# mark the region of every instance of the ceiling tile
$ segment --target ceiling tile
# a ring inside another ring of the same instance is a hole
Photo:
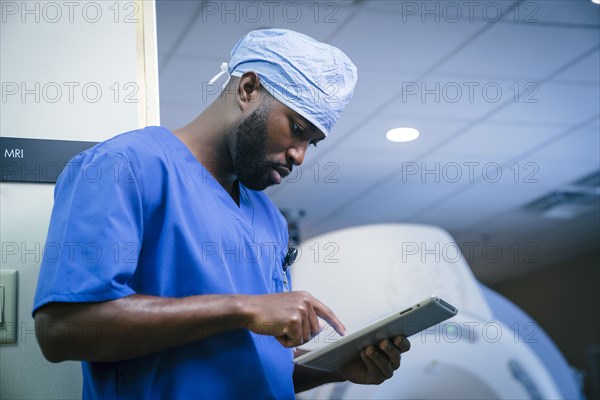
[[[411,20],[402,24],[397,14],[391,13],[386,14],[364,10],[343,27],[331,42],[345,51],[351,59],[356,59],[358,68],[380,68],[384,70],[391,68],[402,70],[424,70],[442,59],[485,25],[485,23],[476,21],[460,23],[440,22],[423,23],[419,20]],[[366,25],[371,28],[365,30]]]
[[[410,219],[410,222],[434,224],[444,226],[447,230],[458,231],[470,231],[477,226],[483,226],[484,229],[488,227],[486,223],[494,216],[502,216],[507,213],[521,208],[526,204],[548,193],[554,189],[554,185],[544,185],[538,175],[529,172],[520,176],[512,170],[508,173],[504,168],[503,173],[510,176],[497,182],[487,181],[476,184],[466,185],[463,190],[452,196],[439,202],[440,206],[430,206]],[[517,171],[520,165],[515,165],[514,171]],[[583,172],[590,170],[582,168]],[[495,229],[488,228],[494,233]],[[518,182],[512,180],[517,178]]]
[[[323,222],[349,200],[367,190],[373,183],[390,174],[391,171],[400,170],[403,160],[393,152],[383,152],[361,150],[340,152],[333,158],[327,158],[314,162],[306,162],[298,169],[301,173],[292,172],[292,182],[287,182],[276,188],[269,189],[276,204],[281,207],[304,208],[308,214],[306,220],[308,225],[317,225]],[[401,171],[384,186],[388,189],[390,184],[394,190],[383,191],[380,187],[367,196],[367,200],[359,202],[341,210],[341,215],[334,217],[341,221],[349,215],[352,222],[360,223],[362,217],[366,217],[365,221],[376,221],[384,216],[388,219],[398,215],[399,210],[387,210],[385,204],[397,204],[398,196],[404,196],[404,190],[410,189],[400,184],[402,180]],[[425,186],[416,183],[410,187],[411,194]],[[432,186],[431,190],[437,194],[441,193],[441,188]],[[362,207],[370,201],[375,201],[364,207]]]
[[[469,156],[475,154],[490,156],[496,162],[502,163],[511,158],[516,156],[549,139],[564,131],[564,127],[559,125],[547,126],[530,126],[513,122],[514,123],[484,123],[476,125],[447,144],[438,151],[445,155],[449,154]]]
[[[562,26],[581,27],[600,27],[600,14],[597,6],[586,0],[577,1],[567,0],[525,1],[518,2],[508,1],[486,0],[474,2],[424,2],[377,0],[370,0],[364,3],[365,10],[383,13],[395,13],[403,24],[414,20],[426,23],[432,21],[459,23],[474,20],[492,23],[497,22],[511,24],[517,23],[526,24],[554,24]]]
[[[544,147],[531,156],[536,158],[563,161],[568,161],[577,162],[592,167],[597,166],[600,162],[600,128],[596,120],[596,123],[577,131],[564,135],[564,137]]]
[[[399,173],[379,186],[365,193],[369,182],[363,184],[360,192],[356,191],[354,194],[360,193],[360,197],[346,196],[338,198],[335,205],[328,205],[329,212],[324,214],[320,220],[313,224],[307,224],[312,231],[323,231],[321,225],[326,224],[341,227],[347,220],[357,224],[403,221],[425,204],[433,202],[437,199],[442,199],[446,193],[453,191],[456,186],[450,183],[442,182],[435,184],[429,184],[425,182],[420,182],[405,174]]]
[[[503,14],[512,17],[513,12],[509,10],[513,2],[510,1],[500,2],[493,0],[484,0],[470,3],[464,2],[418,2],[379,0],[370,0],[364,3],[365,10],[382,13],[393,13],[397,15],[403,23],[407,23],[411,21],[416,21],[424,23],[433,22],[439,22],[454,23],[467,22],[475,20],[480,21],[494,21],[501,18]]]
[[[289,1],[267,2],[237,2],[203,2],[203,12],[196,21],[194,25],[177,50],[177,54],[182,55],[220,58],[224,61],[228,61],[230,51],[238,41],[242,37],[251,30],[269,28],[278,28],[298,30],[319,40],[324,40],[340,27],[356,8],[351,3],[341,1],[319,2],[305,2]]]
[[[556,76],[553,80],[557,81],[576,82],[595,83],[596,85],[600,84],[600,47],[597,51],[591,54]]]
[[[527,94],[535,92],[539,86],[536,82],[520,81],[504,81],[496,79],[464,78],[436,75],[432,75],[420,80],[411,81],[407,80],[398,83],[396,87],[400,92],[396,100],[385,107],[384,111],[385,115],[399,113],[423,117],[452,118],[478,118],[500,107],[507,102],[523,103],[525,101],[532,101],[537,98],[533,95],[527,96],[518,94],[525,89]]]
[[[541,23],[551,23],[581,25],[600,28],[600,6],[587,0],[578,1],[566,0],[554,0],[550,1],[526,1],[520,5],[518,16],[524,21],[538,21]]]
[[[457,56],[451,59],[440,68],[440,72],[449,73],[467,73],[476,75],[482,72],[493,75],[522,77],[526,76],[541,79],[547,76],[573,59],[598,44],[598,31],[587,29],[571,29],[543,26],[539,24],[507,23],[495,25],[484,33]]]
[[[551,82],[533,86],[527,90],[526,95],[520,97],[519,102],[512,102],[507,106],[491,117],[492,122],[495,119],[513,120],[525,122],[547,122],[565,124],[583,120],[597,114],[600,107],[600,91],[598,86],[594,85],[585,86],[579,85],[569,85]]]
[[[405,70],[387,70],[363,68],[360,64],[358,67],[358,79],[352,99],[344,111],[344,115],[351,114],[360,113],[361,115],[379,112],[386,106],[390,98],[400,87],[399,82],[404,79],[410,80],[410,77],[417,76],[418,72]]]
[[[438,170],[438,180],[468,185],[463,187],[464,190],[486,191],[491,190],[500,190],[509,192],[527,187],[534,190],[540,191],[540,195],[546,191],[553,190],[578,179],[594,171],[596,167],[595,163],[584,160],[545,158],[541,153],[527,154],[501,162],[495,157],[486,157],[475,155],[468,157],[450,157],[444,154],[425,159],[420,167],[420,171],[431,170]],[[432,174],[425,177],[432,183],[436,175]],[[499,210],[503,210],[503,201],[497,204]]]

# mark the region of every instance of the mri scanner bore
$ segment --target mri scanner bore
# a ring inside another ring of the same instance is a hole
[[[578,399],[583,398],[575,376],[556,346],[532,318],[506,299],[477,281],[463,257],[429,257],[420,250],[435,248],[434,243],[457,245],[446,231],[434,226],[410,224],[380,224],[344,229],[312,238],[299,246],[299,256],[291,271],[295,290],[308,290],[332,307],[351,333],[375,317],[388,314],[402,306],[416,302],[425,294],[437,294],[458,308],[461,312],[445,322],[430,327],[411,337],[411,351],[403,355],[401,369],[389,380],[378,386],[361,386],[345,382],[320,387],[300,394],[299,399],[557,399]],[[338,249],[334,261],[310,257],[310,248],[316,243],[335,243]],[[336,333],[327,328],[303,348],[319,349]],[[384,286],[364,285],[372,276],[383,277]],[[408,255],[403,253],[407,243],[422,243],[426,246],[412,246]],[[334,287],[328,283],[334,279],[338,282]]]

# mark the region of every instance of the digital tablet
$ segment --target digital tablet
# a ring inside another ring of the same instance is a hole
[[[439,297],[432,296],[404,310],[390,315],[372,323],[357,331],[342,337],[335,342],[297,357],[292,361],[296,364],[325,371],[338,371],[339,368],[360,357],[360,352],[369,345],[374,345],[383,339],[389,339],[398,336],[408,337],[433,326],[456,315],[458,309]]]

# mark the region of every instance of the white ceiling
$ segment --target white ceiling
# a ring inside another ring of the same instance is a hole
[[[600,169],[600,7],[588,0],[554,1],[403,2],[366,0],[313,2],[159,1],[157,5],[161,124],[174,130],[192,120],[213,98],[206,86],[239,38],[250,30],[268,27],[293,29],[340,47],[358,65],[359,79],[353,99],[327,140],[311,151],[291,181],[266,191],[281,209],[302,209],[307,212],[300,226],[304,239],[332,230],[362,224],[389,222],[425,223],[443,227],[455,237],[478,278],[487,283],[499,282],[542,267],[557,265],[586,253],[598,251],[600,244],[600,207],[569,220],[549,219],[521,209],[526,204]],[[392,144],[385,139],[385,130],[399,126],[417,127],[422,134],[416,142]]]

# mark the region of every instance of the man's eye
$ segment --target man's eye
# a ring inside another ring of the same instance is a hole
[[[291,128],[293,132],[293,133],[298,135],[303,133],[304,132],[304,128],[303,128],[298,124],[294,121],[292,119],[291,124]]]

